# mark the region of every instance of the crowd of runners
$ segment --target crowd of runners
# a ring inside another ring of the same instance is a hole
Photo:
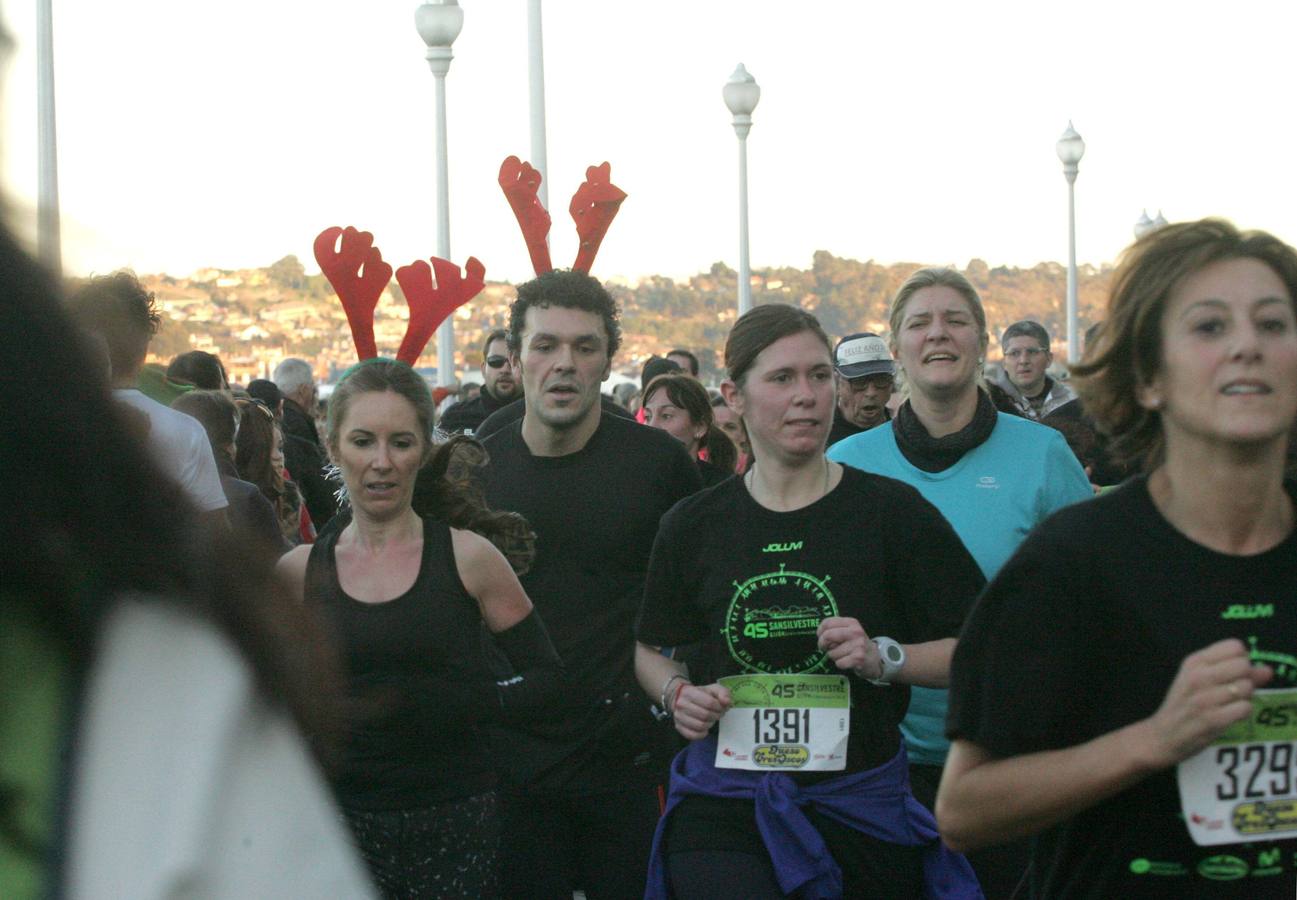
[[[893,297],[887,334],[828,335],[805,309],[770,303],[739,317],[726,339],[718,391],[697,381],[699,347],[649,361],[639,390],[602,394],[621,343],[618,305],[597,278],[557,269],[519,286],[508,324],[483,342],[481,393],[439,412],[426,382],[406,363],[377,357],[359,362],[336,383],[321,423],[310,365],[288,358],[268,380],[232,386],[215,356],[185,353],[164,370],[143,365],[158,320],[149,294],[129,272],[57,285],[7,237],[0,240],[3,460],[9,475],[0,612],[0,896],[197,897],[886,898],[1290,898],[1297,895],[1297,542],[1292,444],[1297,414],[1297,252],[1274,237],[1214,219],[1170,225],[1142,237],[1121,258],[1104,319],[1070,368],[1054,364],[1044,327],[1013,322],[989,362],[990,328],[977,288],[953,269],[918,269]]]

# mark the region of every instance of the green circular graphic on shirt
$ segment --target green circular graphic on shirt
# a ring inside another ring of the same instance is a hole
[[[734,582],[735,590],[730,601],[722,631],[731,657],[744,671],[771,674],[805,674],[827,669],[827,654],[818,648],[817,629],[822,619],[838,615],[838,606],[828,586],[830,576],[818,577],[805,572],[787,571],[782,564],[779,571],[760,574],[741,582]]]
[[[1258,639],[1255,635],[1247,637],[1250,661],[1254,664],[1265,664],[1270,666],[1274,672],[1274,677],[1268,688],[1287,687],[1297,687],[1297,657],[1283,652],[1269,651],[1260,648]]]

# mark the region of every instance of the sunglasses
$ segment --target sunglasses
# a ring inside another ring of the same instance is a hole
[[[487,366],[493,369],[499,369],[506,365],[508,361],[506,357],[502,356],[489,356],[484,360]]]

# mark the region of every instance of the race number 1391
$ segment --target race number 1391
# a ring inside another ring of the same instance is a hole
[[[756,708],[751,711],[753,727],[753,744],[766,743],[803,743],[811,741],[811,711],[807,708]]]
[[[754,674],[722,678],[719,682],[730,690],[733,704],[719,722],[715,765],[719,768],[754,770],[842,771],[846,764],[846,752],[850,726],[850,687],[846,677],[834,675],[779,675]]]

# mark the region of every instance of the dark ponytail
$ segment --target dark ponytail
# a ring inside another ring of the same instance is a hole
[[[417,514],[440,519],[453,527],[475,532],[490,540],[502,553],[520,576],[528,570],[535,554],[535,535],[527,521],[518,513],[492,510],[486,504],[480,482],[474,475],[489,461],[485,448],[471,436],[455,435],[435,448],[430,459],[418,474],[412,505]]]

